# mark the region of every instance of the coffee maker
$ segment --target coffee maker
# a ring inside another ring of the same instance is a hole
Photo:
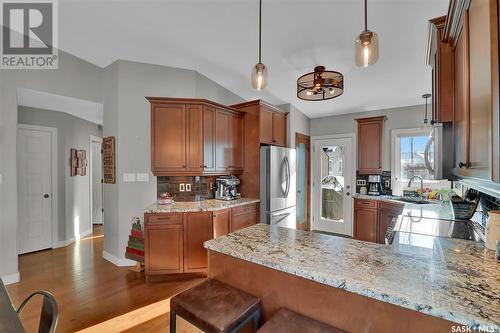
[[[215,198],[221,200],[229,201],[239,199],[241,198],[241,194],[237,192],[237,187],[240,183],[240,181],[237,177],[233,176],[222,176],[216,179],[216,189]]]
[[[381,194],[382,188],[382,179],[381,175],[369,175],[368,178],[368,195],[372,195],[377,196]]]

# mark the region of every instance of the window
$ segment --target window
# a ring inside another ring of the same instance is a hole
[[[417,128],[413,129],[392,130],[391,151],[391,168],[393,171],[392,177],[393,183],[393,194],[401,196],[403,187],[407,187],[409,179],[414,176],[420,176],[424,181],[424,186],[433,187],[440,187],[439,175],[437,161],[435,160],[436,152],[436,143],[440,140],[439,135],[440,131],[435,131],[431,128]],[[420,186],[418,181],[413,185]]]

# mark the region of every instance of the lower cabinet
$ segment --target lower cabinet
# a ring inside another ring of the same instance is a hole
[[[184,214],[184,272],[196,272],[205,271],[207,267],[207,252],[203,245],[204,242],[213,238],[212,219],[212,212],[195,212]]]
[[[258,223],[258,203],[223,210],[204,212],[172,213],[144,214],[145,228],[145,275],[156,275],[186,273],[206,272],[207,266],[207,251],[202,244],[206,241],[249,226]]]
[[[392,220],[402,213],[405,204],[373,200],[359,199],[355,199],[354,238],[360,240],[384,244],[386,231]]]

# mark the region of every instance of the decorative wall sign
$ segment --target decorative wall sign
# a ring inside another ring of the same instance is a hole
[[[72,148],[70,151],[71,161],[71,168],[70,175],[73,176],[78,176],[76,175],[85,176],[86,174],[87,162],[86,155],[86,151],[84,150],[77,150]]]
[[[113,136],[103,138],[102,147],[102,152],[103,174],[103,182],[109,184],[116,184],[116,177],[115,154],[115,137]]]

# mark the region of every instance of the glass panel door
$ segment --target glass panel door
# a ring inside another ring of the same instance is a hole
[[[317,140],[314,145],[314,210],[313,229],[326,232],[352,236],[353,229],[352,216],[352,201],[350,197],[353,176],[352,175],[352,138],[341,138],[339,139],[333,139]]]
[[[300,230],[304,224],[307,224],[306,199],[307,192],[306,183],[306,167],[307,151],[307,147],[305,143],[299,143],[297,146],[297,218]]]

